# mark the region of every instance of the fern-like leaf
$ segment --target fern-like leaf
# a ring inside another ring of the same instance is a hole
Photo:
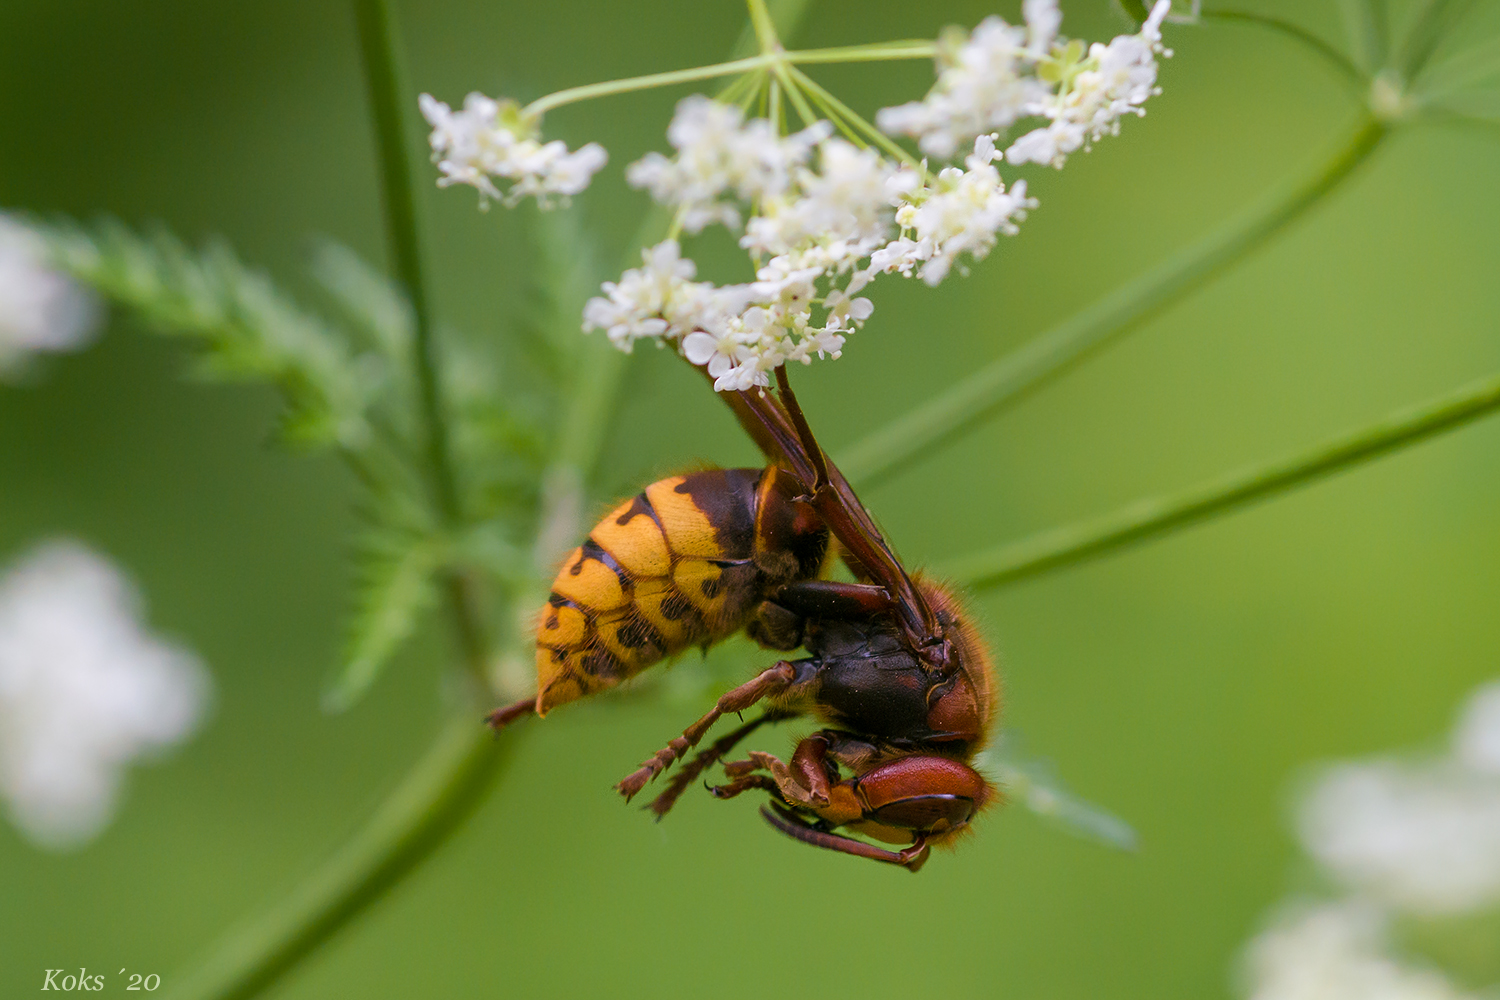
[[[270,380],[280,387],[289,405],[282,429],[289,440],[306,445],[334,445],[357,450],[372,438],[365,414],[380,379],[377,358],[356,354],[338,331],[292,304],[265,275],[244,266],[226,244],[214,241],[200,251],[192,251],[164,230],[143,237],[117,222],[108,221],[91,230],[69,225],[36,228],[52,248],[56,263],[84,283],[160,332],[193,338],[203,347],[201,370],[207,376],[229,380]]]
[[[360,580],[355,594],[356,607],[350,619],[342,668],[323,698],[328,711],[345,711],[363,697],[398,650],[413,635],[421,621],[438,600],[435,579],[444,559],[439,545],[426,535],[385,531],[371,535],[360,560]]]

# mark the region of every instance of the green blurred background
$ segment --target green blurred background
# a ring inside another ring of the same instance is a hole
[[[1128,818],[1143,838],[1134,856],[1068,837],[1016,809],[988,815],[978,837],[913,876],[795,845],[764,827],[751,804],[691,796],[660,826],[620,804],[609,785],[700,710],[709,696],[605,698],[534,725],[482,810],[430,862],[286,980],[277,997],[542,996],[988,995],[1035,998],[1222,996],[1231,993],[1236,950],[1301,875],[1284,821],[1285,787],[1305,761],[1437,740],[1463,692],[1500,672],[1500,421],[1490,420],[1298,493],[1133,551],[975,599],[1004,666],[1011,724],[1083,794]],[[49,966],[161,974],[166,983],[232,924],[274,902],[358,826],[441,724],[443,639],[425,636],[349,715],[325,716],[317,704],[338,652],[347,583],[351,485],[334,459],[292,456],[271,443],[272,391],[185,381],[186,351],[117,322],[93,350],[49,364],[29,386],[0,388],[0,559],[46,534],[73,534],[120,561],[143,585],[153,625],[198,649],[217,680],[217,711],[201,735],[161,765],[136,769],[116,824],[79,854],[42,854],[0,825],[0,995],[30,995]],[[1422,127],[1398,136],[1337,193],[1271,246],[1082,369],[865,496],[909,563],[936,561],[1300,446],[1500,368],[1500,134]],[[306,301],[317,302],[304,273],[310,237],[330,236],[382,260],[375,170],[349,11],[342,2],[11,0],[0,11],[0,206],[164,223],[192,241],[220,232]],[[815,366],[800,382],[811,420],[833,451],[1209,231],[1280,180],[1301,175],[1335,151],[1358,109],[1343,84],[1305,52],[1252,27],[1171,28],[1172,58],[1148,115],[1063,170],[1028,173],[1042,208],[966,280],[877,286],[875,317],[838,363]],[[719,60],[739,34],[744,8],[729,0],[525,5],[436,0],[402,6],[414,85],[454,104],[471,88],[528,98],[583,82]],[[615,495],[695,460],[754,464],[754,454],[717,403],[663,352],[635,358],[598,490]],[[499,208],[481,215],[470,190],[425,192],[442,316],[478,336],[504,336],[528,262],[524,220]],[[616,260],[646,203],[620,180],[619,168],[662,142],[673,90],[570,107],[548,117],[548,136],[605,144],[612,166],[575,207]],[[946,23],[975,24],[991,6],[822,0],[794,40],[805,47],[932,35]],[[913,98],[931,82],[927,63],[817,73],[863,111]],[[1127,29],[1106,4],[1068,2],[1064,33],[1098,39]],[[1337,38],[1335,3],[1281,5]]]

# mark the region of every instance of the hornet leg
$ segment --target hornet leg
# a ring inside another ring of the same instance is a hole
[[[898,852],[889,851],[858,840],[817,829],[792,811],[773,802],[762,807],[761,814],[773,827],[792,838],[811,845],[901,866],[915,873],[925,864],[930,852],[924,836],[916,835],[912,845]]]
[[[699,754],[676,774],[670,784],[648,807],[656,816],[658,820],[665,816],[688,786],[706,770],[721,759],[741,741],[762,725],[792,717],[792,713],[770,711],[743,725],[720,739]]]
[[[690,748],[698,744],[711,727],[722,715],[739,712],[752,706],[764,698],[780,693],[792,684],[796,676],[796,668],[788,661],[781,661],[745,684],[731,690],[721,697],[715,707],[666,746],[644,762],[641,767],[619,783],[616,788],[628,801],[659,773],[684,756]]]
[[[494,710],[486,716],[486,722],[493,729],[497,731],[527,715],[535,714],[536,708],[536,696]]]

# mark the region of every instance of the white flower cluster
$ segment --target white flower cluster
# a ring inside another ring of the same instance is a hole
[[[1025,133],[1008,147],[1004,155],[1011,164],[1033,162],[1062,167],[1067,155],[1118,129],[1122,115],[1144,115],[1143,102],[1158,92],[1156,55],[1171,56],[1161,43],[1160,25],[1171,9],[1171,0],[1157,0],[1138,34],[1117,36],[1109,44],[1065,41],[1056,34],[1062,19],[1055,0],[1024,0],[1025,27],[1010,25],[996,15],[986,19],[966,38],[949,38],[940,49],[938,81],[924,100],[881,110],[875,121],[888,133],[916,137],[923,152],[945,160],[979,135],[1006,128],[1025,118],[1045,118],[1049,124]]]
[[[670,240],[644,252],[645,266],[604,285],[605,296],[591,299],[584,312],[585,330],[604,328],[615,345],[628,352],[636,340],[649,337],[673,341],[691,362],[707,368],[720,392],[770,384],[769,372],[791,360],[809,364],[813,355],[839,357],[848,334],[870,317],[874,305],[858,294],[879,274],[894,272],[935,285],[947,275],[960,255],[983,259],[1001,233],[1012,235],[1034,201],[1026,197],[1024,181],[1007,189],[992,161],[999,158],[991,135],[978,136],[963,168],[947,167],[932,176],[925,168],[899,164],[833,135],[830,125],[821,122],[788,137],[777,137],[767,120],[744,121],[739,110],[698,96],[681,101],[668,134],[678,156],[650,155],[628,168],[628,180],[678,208],[684,229],[695,231],[710,223],[738,226],[741,201],[755,205],[739,243],[759,262],[753,282],[720,287],[694,280],[696,268]]]
[[[1155,94],[1162,25],[1172,0],[1157,0],[1139,32],[1090,46],[1060,38],[1058,0],[1023,0],[1024,27],[991,16],[971,32],[940,44],[938,80],[925,100],[882,110],[876,120],[887,133],[915,136],[925,154],[950,163],[928,169],[877,135],[895,159],[853,137],[875,131],[846,110],[830,111],[849,138],[836,137],[834,125],[822,120],[788,136],[770,119],[746,120],[740,107],[696,95],[680,101],[666,135],[675,154],[650,153],[626,169],[627,182],[676,209],[673,236],[720,225],[739,233],[739,244],[752,258],[754,281],[724,287],[696,279],[697,269],[673,237],[644,251],[642,268],[628,270],[584,307],[584,330],[605,329],[614,345],[628,352],[643,337],[670,344],[713,376],[719,392],[765,386],[778,366],[841,354],[848,336],[870,317],[874,305],[859,294],[880,274],[897,274],[937,285],[964,259],[980,260],[1035,207],[1022,180],[1006,186],[995,164],[1039,162],[1061,166],[1068,154],[1117,129],[1119,120]],[[510,205],[527,196],[571,195],[583,189],[605,160],[604,150],[592,143],[570,154],[562,143],[536,139],[536,120],[515,103],[471,93],[458,113],[425,93],[421,99],[443,185],[467,184]],[[997,147],[1001,131],[1028,117],[1048,121],[1002,150]],[[512,182],[504,196],[494,184],[495,177]]]
[[[132,759],[182,741],[196,728],[206,706],[209,687],[206,673],[195,657],[146,633],[140,624],[140,601],[131,586],[109,562],[76,543],[56,541],[38,547],[0,578],[0,793],[17,828],[41,846],[61,848],[79,845],[97,834],[110,820],[125,765]]]
[[[565,198],[583,191],[608,160],[604,148],[592,142],[571,153],[562,141],[542,142],[536,137],[536,122],[524,119],[519,105],[510,100],[497,101],[479,93],[470,93],[459,112],[428,94],[419,95],[419,107],[432,128],[429,141],[441,175],[438,185],[467,184],[480,190],[482,206],[492,197],[512,206],[527,197],[535,197],[546,206],[554,195]],[[511,182],[504,195],[493,183],[496,178]]]
[[[1439,971],[1416,967],[1390,956],[1386,932],[1386,917],[1380,910],[1362,903],[1346,902],[1290,908],[1255,940],[1246,952],[1246,969],[1249,1000],[1460,1000],[1464,996]]]
[[[1297,826],[1304,849],[1348,894],[1345,900],[1290,913],[1257,938],[1248,951],[1252,1000],[1456,1000],[1462,995],[1440,972],[1415,967],[1393,956],[1383,930],[1392,916],[1439,917],[1470,914],[1500,905],[1500,682],[1492,682],[1476,691],[1461,714],[1451,740],[1451,752],[1435,758],[1418,759],[1389,756],[1337,764],[1325,769],[1307,788],[1299,803]]]
[[[1344,884],[1398,910],[1428,915],[1460,913],[1500,903],[1500,684],[1491,684],[1474,695],[1454,734],[1454,753],[1435,760],[1414,761],[1391,758],[1343,763],[1329,768],[1304,797],[1299,817],[1299,831],[1308,853]]]
[[[34,231],[0,213],[0,375],[18,369],[29,355],[39,352],[63,352],[87,345],[95,330],[99,311],[92,296],[46,263],[46,247]]]

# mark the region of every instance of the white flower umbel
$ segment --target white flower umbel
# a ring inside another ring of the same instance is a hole
[[[1390,906],[1421,914],[1459,913],[1500,900],[1500,776],[1476,773],[1451,761],[1415,762],[1388,759],[1347,763],[1330,768],[1309,790],[1300,806],[1298,827],[1306,851],[1340,881]]]
[[[910,273],[913,266],[928,285],[936,285],[945,277],[961,253],[977,260],[986,256],[994,245],[998,234],[1014,235],[1018,230],[1017,224],[1037,202],[1026,197],[1025,181],[1017,181],[1008,192],[992,162],[999,157],[991,135],[977,137],[972,154],[965,159],[965,171],[954,167],[943,168],[927,187],[910,194],[896,217],[903,227],[902,238],[871,260],[877,270]]]
[[[1442,973],[1408,964],[1390,954],[1383,916],[1377,909],[1355,902],[1292,907],[1248,945],[1245,957],[1246,994],[1250,1000],[1460,1000],[1464,996]]]
[[[995,166],[994,136],[979,136],[964,168],[945,168],[936,177],[830,134],[825,122],[816,124],[785,140],[776,140],[766,120],[743,121],[739,111],[696,96],[680,103],[670,134],[677,158],[652,154],[629,168],[628,177],[697,225],[737,225],[742,205],[755,209],[739,242],[756,265],[754,282],[720,287],[693,280],[697,269],[671,240],[645,253],[645,268],[630,270],[585,306],[584,329],[605,329],[614,345],[628,351],[643,336],[672,342],[693,363],[707,369],[720,392],[769,385],[771,371],[790,360],[807,364],[815,357],[840,357],[848,336],[872,315],[873,303],[857,294],[881,273],[918,274],[931,285],[943,280],[961,254],[978,260],[1034,206],[1021,182],[1007,192]]]
[[[679,152],[671,159],[653,151],[626,169],[629,184],[650,191],[657,202],[680,207],[682,230],[693,234],[714,223],[737,229],[741,217],[735,201],[757,201],[781,196],[790,187],[793,169],[806,162],[817,143],[828,136],[831,129],[823,122],[788,137],[779,136],[769,120],[759,119],[746,123],[740,109],[696,94],[680,101],[667,131],[668,142]]]
[[[41,352],[65,352],[83,347],[92,339],[99,313],[94,297],[46,263],[46,246],[36,232],[0,213],[0,377],[20,369],[28,356]]]
[[[592,142],[571,153],[561,141],[541,142],[536,133],[539,122],[523,117],[520,106],[513,101],[492,99],[480,93],[470,93],[459,112],[428,94],[419,95],[419,107],[432,128],[429,141],[441,175],[439,186],[466,184],[481,192],[481,205],[492,197],[512,206],[527,197],[535,197],[542,206],[550,205],[552,197],[566,198],[584,190],[608,159],[604,148]],[[509,190],[503,193],[494,183],[495,178],[510,182]]]
[[[1164,53],[1159,30],[1172,2],[1158,0],[1138,33],[1089,47],[1059,37],[1062,16],[1056,0],[1023,0],[1023,26],[989,17],[971,33],[946,36],[937,46],[938,79],[925,100],[881,111],[876,121],[888,132],[914,136],[923,151],[946,162],[963,153],[963,164],[928,168],[797,68],[799,59],[767,40],[755,66],[725,91],[739,94],[739,104],[694,95],[681,100],[665,133],[673,154],[651,152],[626,168],[626,181],[675,210],[669,238],[644,252],[644,267],[629,269],[584,306],[583,329],[604,329],[613,345],[628,352],[643,337],[671,346],[711,375],[719,392],[769,385],[772,372],[787,362],[839,357],[848,340],[872,315],[873,303],[859,293],[882,274],[919,277],[931,286],[987,255],[1036,205],[1020,180],[1007,188],[999,172],[998,132],[1027,117],[1051,120],[1010,148],[1009,159],[1060,164],[1068,153],[1117,128],[1118,119],[1156,93],[1156,57]],[[603,150],[592,144],[570,155],[558,142],[543,146],[535,136],[540,110],[592,97],[706,78],[729,64],[569,88],[524,107],[472,93],[458,113],[424,93],[421,102],[444,185],[471,184],[485,197],[502,197],[496,177],[513,181],[505,199],[575,193],[604,162]],[[754,280],[722,286],[697,279],[697,265],[683,256],[677,238],[715,224],[736,230]],[[790,108],[806,127],[783,136],[782,121]],[[746,121],[745,110],[760,98],[771,116]],[[811,121],[814,105],[833,121]],[[855,45],[845,55],[877,57]]]
[[[1056,35],[1062,17],[1054,0],[1029,0],[1022,6],[1026,27],[1011,26],[997,16],[985,19],[970,35],[945,38],[938,49],[938,80],[924,100],[880,110],[876,124],[893,135],[913,136],[924,153],[947,160],[979,135],[1008,128],[1024,118],[1049,118],[1049,124],[1023,134],[1005,153],[1010,163],[1036,162],[1061,166],[1068,154],[1118,130],[1119,119],[1127,113],[1144,114],[1143,102],[1156,93],[1157,55],[1171,55],[1161,44],[1160,25],[1171,9],[1170,0],[1158,0],[1138,34],[1115,37],[1109,44],[1064,41]]]
[[[147,633],[141,625],[140,598],[111,563],[75,542],[55,541],[38,546],[0,577],[0,794],[15,825],[36,844],[57,849],[78,845],[94,837],[111,819],[125,766],[134,759],[183,741],[198,725],[208,700],[209,681],[196,657]]]

